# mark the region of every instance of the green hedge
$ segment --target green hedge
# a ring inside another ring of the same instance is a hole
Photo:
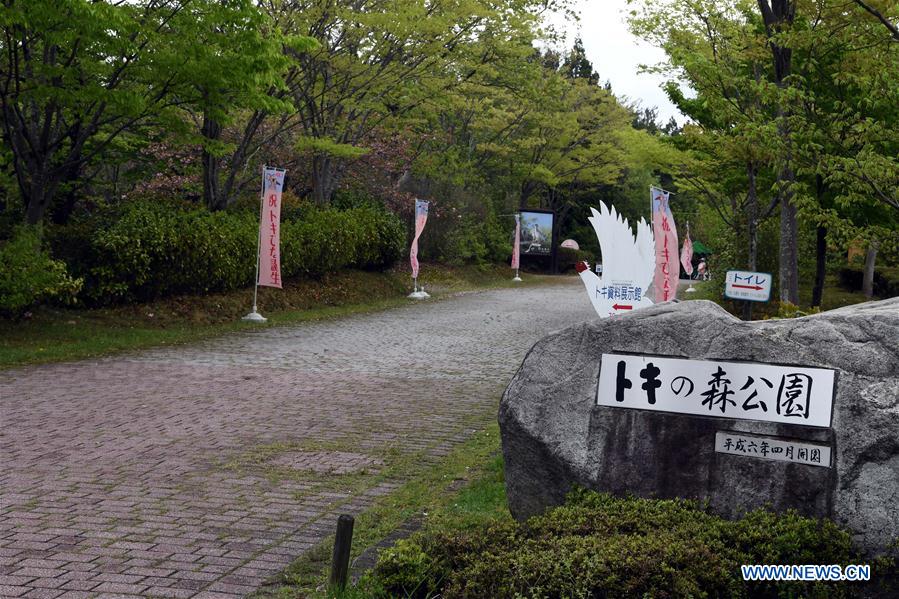
[[[584,250],[576,250],[569,248],[558,247],[558,253],[557,260],[559,271],[564,273],[574,269],[576,264],[582,261],[587,261],[591,269],[595,269],[595,265],[592,253]]]
[[[759,509],[738,520],[729,521],[708,513],[698,502],[625,498],[576,490],[565,505],[521,524],[504,520],[488,528],[426,530],[383,552],[375,569],[362,585],[370,596],[423,598],[440,596],[445,599],[471,597],[515,598],[620,597],[838,597],[854,595],[863,587],[858,583],[745,582],[742,578],[740,564],[832,564],[869,563],[852,555],[850,536],[830,521],[805,518],[792,513],[776,514]],[[872,580],[895,580],[895,565],[883,558],[872,566]]]
[[[85,286],[80,298],[90,304],[106,304],[127,301],[142,301],[173,294],[232,290],[252,285],[254,279],[257,243],[258,215],[248,211],[211,213],[203,209],[185,210],[148,202],[132,202],[55,230],[52,237],[55,256],[65,259],[74,275],[84,278]],[[342,211],[309,209],[297,212],[282,222],[281,235],[282,278],[287,279],[300,275],[317,276],[343,268],[382,269],[392,264],[403,254],[404,230],[399,219],[386,211],[365,207]]]
[[[70,303],[82,286],[82,281],[71,277],[67,272],[65,263],[52,259],[42,246],[40,230],[36,227],[20,226],[13,229],[11,239],[0,242],[0,315],[18,317],[28,309],[42,301],[50,301],[58,303]]]
[[[874,273],[873,284],[873,291],[876,296],[882,298],[887,298],[899,296],[899,268],[876,268]],[[851,267],[847,266],[840,269],[838,273],[840,286],[849,291],[861,291],[863,284],[863,269],[858,267]]]

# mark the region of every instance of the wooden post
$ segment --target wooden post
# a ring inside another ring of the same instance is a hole
[[[742,320],[747,321],[752,321],[752,306],[753,302],[748,300],[744,300],[743,304],[742,315]]]
[[[347,583],[349,564],[349,559],[351,550],[354,520],[352,516],[345,514],[341,514],[338,519],[333,551],[330,580],[330,587],[333,589],[343,590]]]

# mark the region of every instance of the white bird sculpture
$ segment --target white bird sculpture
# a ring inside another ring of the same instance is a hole
[[[655,270],[655,250],[653,233],[649,225],[641,218],[634,235],[627,220],[618,214],[614,206],[608,207],[600,201],[600,211],[591,208],[592,215],[589,219],[597,235],[601,249],[603,268],[601,277],[592,272],[585,261],[577,265],[578,272],[585,285],[592,304],[600,317],[604,318],[615,314],[627,313],[653,304],[647,295]]]

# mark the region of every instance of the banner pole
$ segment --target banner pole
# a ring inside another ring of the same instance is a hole
[[[254,284],[254,289],[253,312],[257,312],[258,285],[260,262],[261,240],[261,221],[264,208],[264,180],[265,164],[262,167],[262,179],[260,191],[260,225],[257,234],[257,253],[256,270]]]
[[[254,283],[254,292],[252,312],[243,317],[242,320],[256,322],[265,322],[267,319],[257,312],[258,284],[260,264],[261,238],[261,228],[262,216],[264,208],[265,170],[266,166],[263,164],[261,168],[260,208],[259,217],[259,226],[257,232],[257,236],[256,269]]]

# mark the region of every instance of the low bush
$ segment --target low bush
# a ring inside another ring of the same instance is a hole
[[[585,261],[589,263],[591,269],[595,269],[595,265],[593,255],[588,251],[559,247],[557,251],[557,262],[559,271],[563,273],[573,270],[578,262]]]
[[[873,284],[873,294],[883,299],[892,297],[899,296],[899,268],[894,267],[890,268],[876,268],[874,273]],[[849,291],[861,291],[863,286],[863,271],[862,267],[844,266],[838,271],[838,275],[840,286]]]
[[[132,202],[55,230],[52,237],[54,253],[67,261],[72,271],[85,279],[85,288],[82,297],[88,304],[106,304],[127,301],[143,301],[177,293],[224,291],[252,285],[255,273],[258,227],[258,215],[249,209],[212,213],[202,209],[179,210],[149,202]],[[344,268],[379,269],[389,266],[401,256],[404,239],[403,225],[391,213],[371,207],[340,211],[305,208],[288,211],[281,227],[282,277],[286,279],[299,275],[318,276]]]
[[[565,505],[521,524],[506,521],[484,528],[430,530],[416,535],[383,552],[376,568],[364,582],[373,595],[448,599],[457,597],[536,598],[589,597],[708,597],[851,596],[860,586],[837,582],[747,582],[742,579],[740,564],[854,564],[849,534],[830,522],[801,517],[794,513],[775,514],[759,509],[737,521],[729,521],[710,514],[694,501],[623,498],[576,490]],[[877,568],[893,568],[885,560],[872,571],[872,578],[884,573]]]
[[[11,238],[4,242],[0,242],[0,314],[13,317],[19,316],[29,308],[42,301],[50,301],[60,303],[68,303],[72,301],[82,285],[82,280],[69,276],[64,262],[52,259],[46,250],[42,249],[40,230],[36,227],[20,226],[13,229]]]
[[[454,265],[469,264],[484,264],[508,261],[511,255],[512,247],[511,232],[508,225],[502,222],[490,211],[483,217],[467,215],[455,221],[451,218],[446,218],[438,226],[444,230],[439,249],[440,259],[445,263]]]

